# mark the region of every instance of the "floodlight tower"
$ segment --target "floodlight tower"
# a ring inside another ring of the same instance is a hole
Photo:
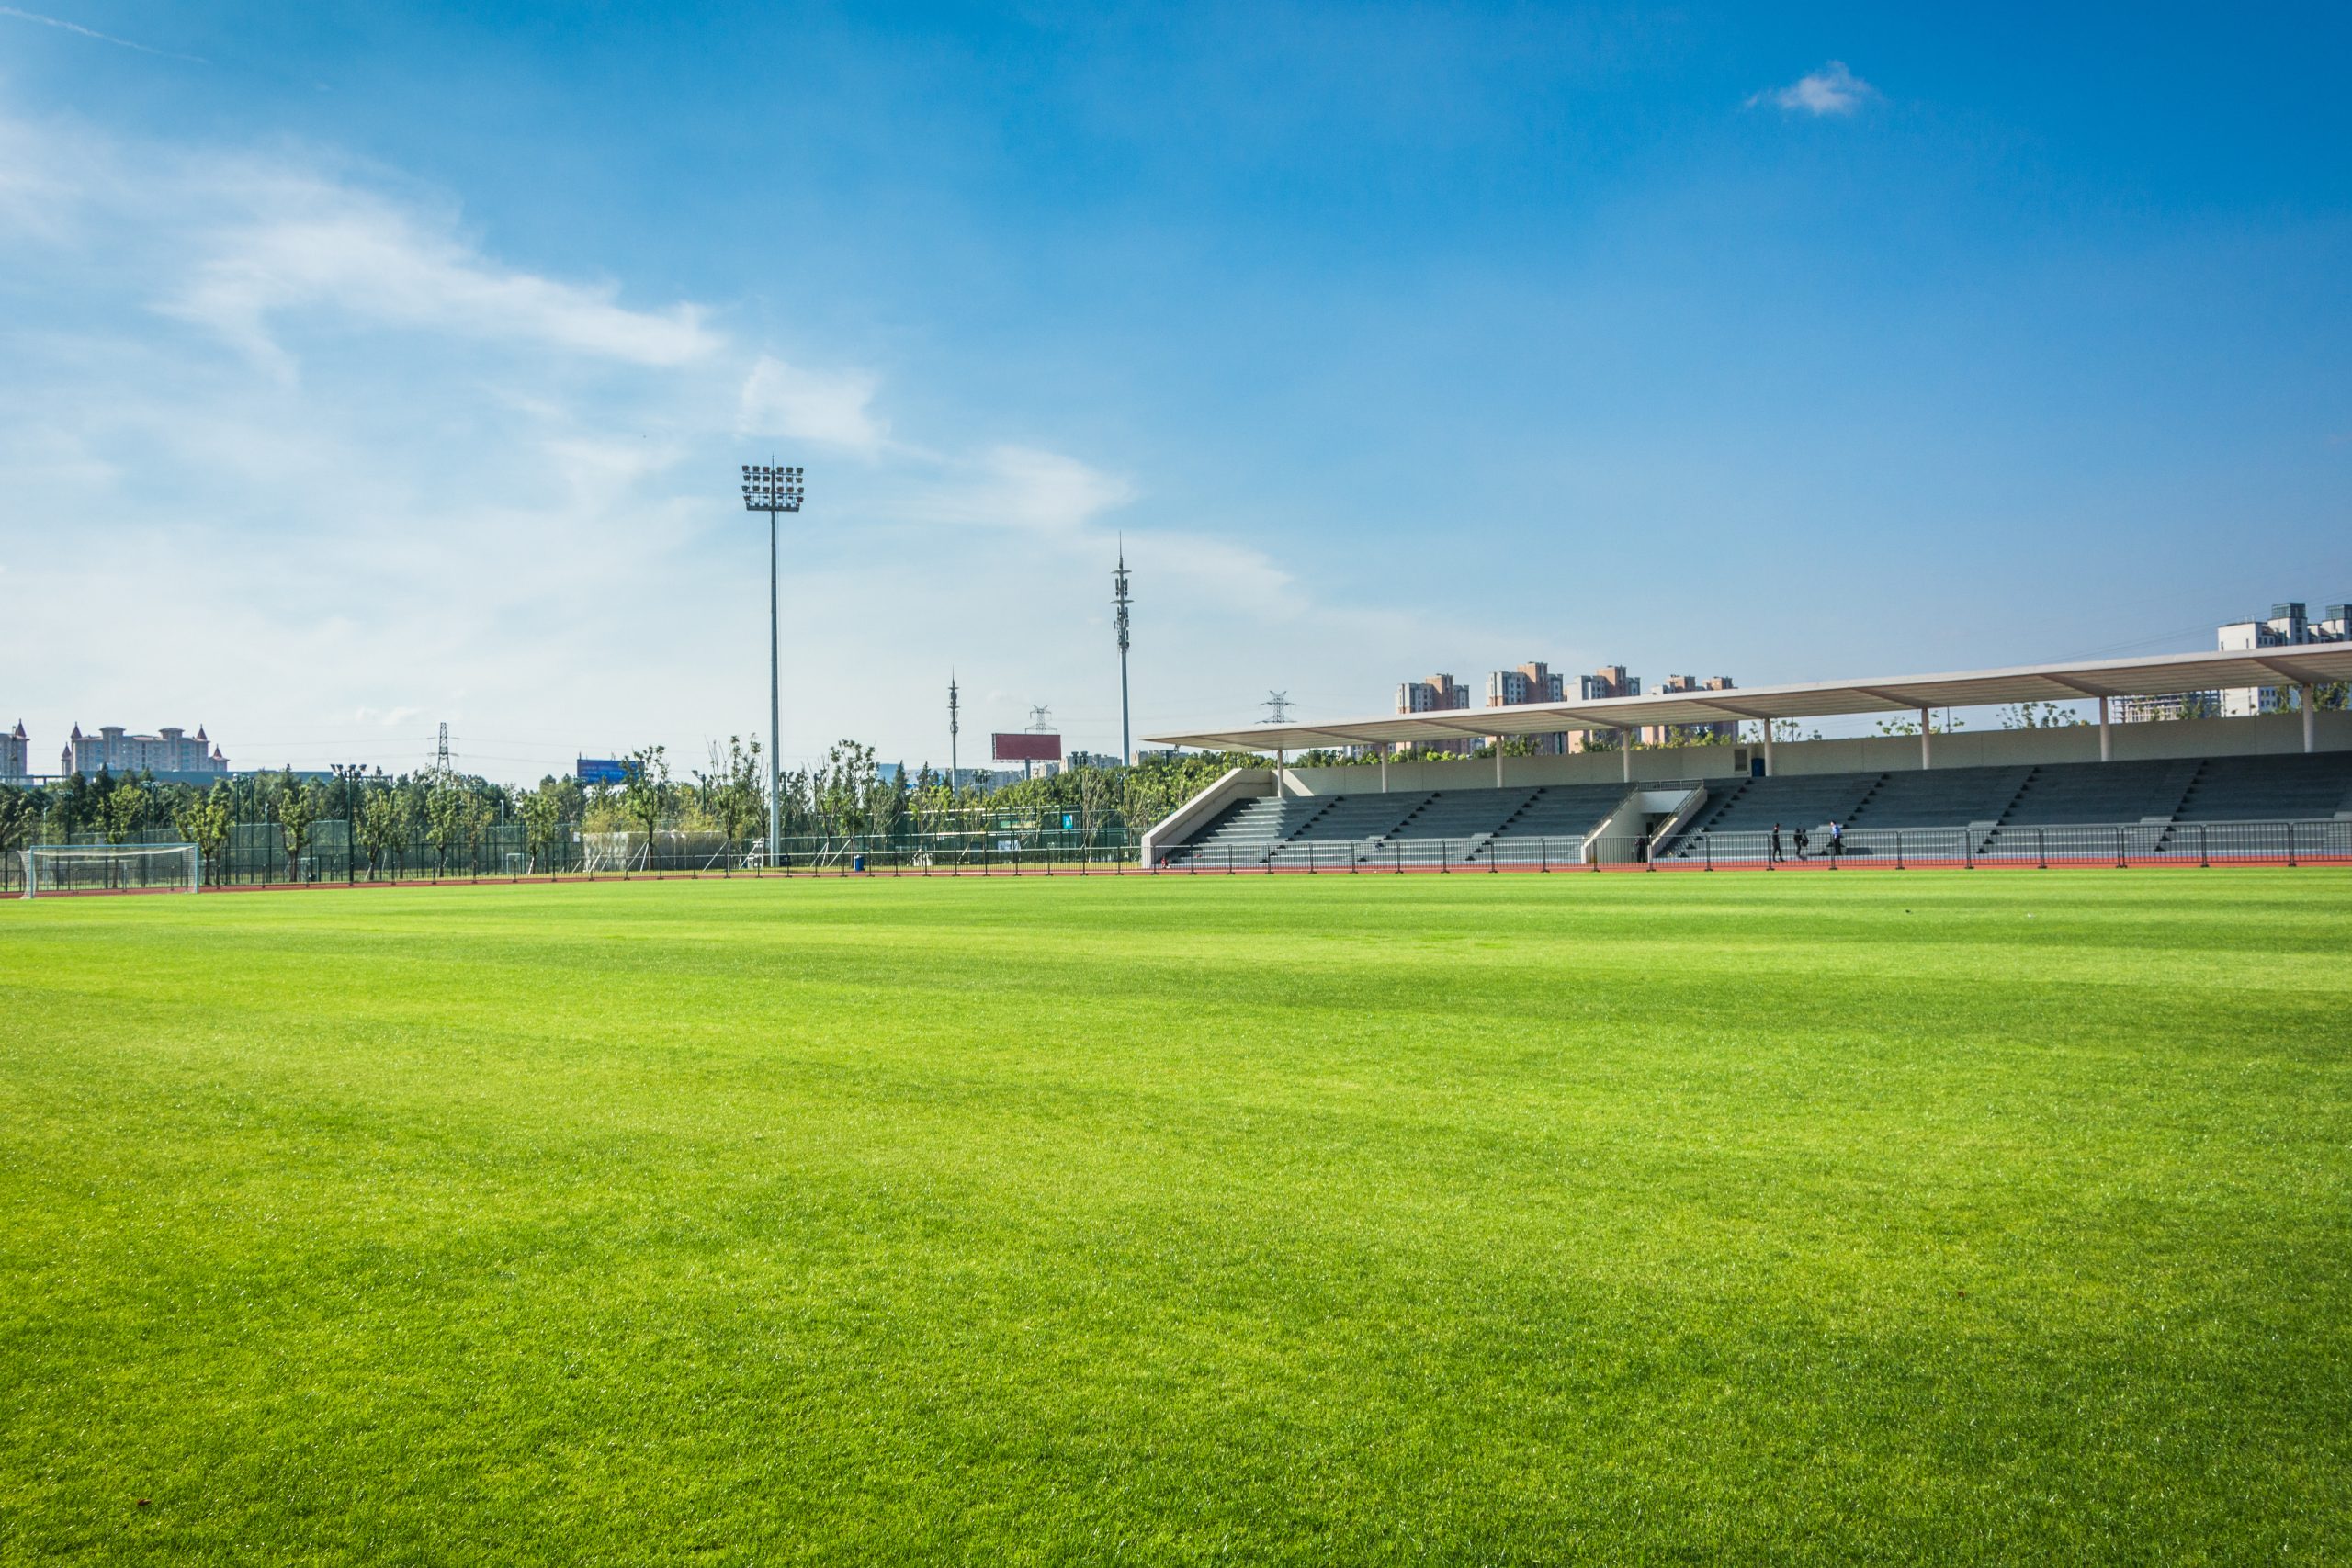
[[[802,468],[745,465],[741,469],[745,510],[766,512],[771,523],[771,725],[767,767],[767,784],[769,825],[766,863],[773,866],[780,855],[780,637],[778,515],[784,513],[798,513],[804,498]]]
[[[1129,573],[1125,565],[1122,538],[1114,577],[1114,597],[1116,639],[1121,668],[1122,734],[1122,764],[1130,766],[1134,764],[1129,707],[1128,656],[1130,642],[1130,616]]]

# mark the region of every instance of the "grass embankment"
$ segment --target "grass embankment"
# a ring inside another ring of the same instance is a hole
[[[40,902],[0,909],[0,1558],[52,1562],[1442,1561],[2343,1562],[2352,1555],[2352,875],[2216,873],[676,884]]]

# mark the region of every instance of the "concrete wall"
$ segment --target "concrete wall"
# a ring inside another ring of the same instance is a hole
[[[1504,758],[1501,772],[1505,786],[1614,782],[1623,778],[1629,760],[1634,782],[1745,776],[1748,758],[1763,755],[1760,742],[1736,746],[1639,749],[1631,752]],[[2250,717],[2111,725],[2113,760],[2131,761],[2301,753],[2302,715],[2280,714]],[[2098,727],[2086,724],[2059,728],[1962,730],[1932,737],[1933,765],[1938,768],[2098,761]],[[1917,736],[1775,742],[1773,761],[1780,774],[1916,770],[1921,765]],[[1388,764],[1387,787],[1391,790],[1493,788],[1497,781],[1493,759]],[[1382,787],[1377,765],[1290,769],[1283,781],[1286,793],[1301,795],[1375,791]],[[2352,712],[2329,711],[2313,714],[2316,749],[2330,751],[2352,750]]]
[[[1170,849],[1205,827],[1211,818],[1227,806],[1239,799],[1271,797],[1277,792],[1274,770],[1261,768],[1233,768],[1208,785],[1147,832],[1141,843],[1140,863],[1147,866],[1158,864]]]

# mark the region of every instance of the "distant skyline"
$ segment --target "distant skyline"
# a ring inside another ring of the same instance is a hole
[[[1110,594],[1120,536],[1134,576],[1134,734],[1234,723],[1280,688],[1304,720],[1385,712],[1400,680],[1517,666],[1731,675],[1743,685],[2211,646],[2216,624],[2352,594],[2352,105],[2340,86],[2352,16],[2331,6],[2177,17],[2144,10],[1415,7],[694,8],[627,14],[563,6],[47,4],[0,9],[0,727],[24,718],[38,766],[80,725],[205,726],[238,766],[421,765],[444,720],[467,767],[513,780],[656,742],[684,770],[766,716],[765,522],[741,511],[736,466],[774,457],[808,468],[808,509],[786,528],[784,760],[797,767],[853,735],[890,761],[945,766],[948,671],[962,682],[964,761],[1047,703],[1074,750],[1117,750],[1120,682]]]

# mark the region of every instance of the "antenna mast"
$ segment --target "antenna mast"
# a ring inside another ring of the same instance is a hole
[[[1130,615],[1129,575],[1124,560],[1124,548],[1122,536],[1114,576],[1114,597],[1116,639],[1120,660],[1122,719],[1122,763],[1132,766],[1135,760],[1132,745],[1129,698],[1128,657],[1130,643]]]

